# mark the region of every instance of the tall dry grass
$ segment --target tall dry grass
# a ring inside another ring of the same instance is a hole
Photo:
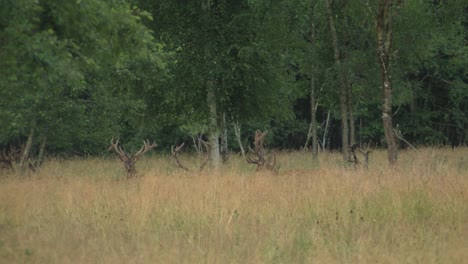
[[[136,180],[122,180],[124,173],[123,166],[115,159],[81,159],[47,162],[40,172],[29,177],[5,176],[0,180],[0,263],[468,263],[468,148],[453,149],[429,149],[400,152],[399,166],[392,168],[387,167],[385,151],[373,151],[369,170],[355,169],[342,162],[339,153],[322,153],[318,162],[311,162],[309,154],[296,152],[279,154],[280,172],[277,176],[266,173],[254,174],[254,168],[238,157],[232,157],[221,173],[188,173],[178,170],[169,157],[152,157],[140,161],[137,166],[143,177]]]

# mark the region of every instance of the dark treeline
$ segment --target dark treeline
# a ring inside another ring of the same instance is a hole
[[[22,147],[21,160],[40,155],[100,155],[106,151],[112,137],[117,138],[129,149],[137,149],[146,138],[158,142],[157,150],[167,152],[172,145],[184,142],[192,144],[200,137],[209,142],[213,149],[211,157],[215,164],[219,163],[221,154],[228,150],[238,152],[247,147],[257,129],[268,130],[266,142],[271,149],[312,149],[316,157],[317,148],[340,149],[348,160],[348,146],[355,144],[389,148],[389,163],[395,163],[397,147],[443,145],[458,146],[467,144],[468,124],[468,91],[467,4],[463,0],[438,1],[290,0],[177,0],[163,1],[145,0],[0,0],[0,148]]]

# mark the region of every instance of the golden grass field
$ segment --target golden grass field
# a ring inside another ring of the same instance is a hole
[[[295,152],[277,154],[281,166],[279,174],[254,173],[254,168],[239,157],[232,156],[221,173],[189,173],[179,170],[170,156],[149,156],[136,164],[142,178],[124,181],[125,171],[117,158],[97,159],[48,160],[39,173],[28,176],[3,175],[0,180],[0,263],[468,263],[468,148],[452,149],[422,149],[418,151],[400,151],[398,167],[388,168],[385,151],[373,150],[368,170],[356,169],[342,161],[339,153],[322,153],[318,162],[312,162],[309,153]]]

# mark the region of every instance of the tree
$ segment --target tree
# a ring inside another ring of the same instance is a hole
[[[209,135],[208,133],[209,143],[211,147],[211,153],[210,151],[212,165],[215,169],[219,169],[221,165],[221,159],[219,143],[219,135],[220,133],[218,117],[217,102],[215,92],[215,80],[211,79],[213,77],[208,75],[206,81],[206,103],[209,110],[208,113],[208,127]],[[211,37],[208,31],[213,24],[211,20],[211,12],[212,0],[205,0],[201,2],[202,16],[202,27],[206,29],[203,35],[205,40],[204,53],[206,58],[212,58],[211,51],[215,48],[210,41]]]
[[[212,160],[215,166],[220,160],[218,144],[221,120],[225,115],[227,123],[245,124],[251,122],[260,127],[268,126],[272,119],[281,120],[290,117],[289,103],[294,95],[287,85],[283,70],[284,62],[281,58],[282,44],[274,43],[271,38],[278,38],[273,32],[271,25],[263,22],[272,19],[273,14],[265,13],[266,3],[243,1],[209,1],[182,3],[175,1],[163,1],[156,4],[141,0],[140,4],[142,8],[147,8],[156,19],[148,25],[153,29],[157,38],[162,39],[178,61],[173,65],[171,73],[175,76],[169,86],[175,92],[174,107],[178,112],[178,122],[180,127],[188,126],[201,127],[195,123],[208,125],[207,135],[212,146]]]
[[[342,63],[342,59],[340,49],[335,23],[334,16],[331,5],[331,0],[326,0],[325,3],[326,11],[330,33],[332,41],[332,45],[334,52],[334,56],[340,87],[340,102],[342,138],[342,149],[343,156],[345,160],[349,160],[349,152],[348,148],[349,144],[349,134],[348,111],[348,103],[349,97],[345,71],[344,67]]]
[[[280,148],[299,148],[311,141],[314,156],[319,135],[324,135],[329,149],[340,148],[347,152],[346,136],[351,144],[357,135],[360,144],[371,142],[378,146],[389,145],[389,162],[397,162],[395,134],[414,145],[450,144],[454,146],[466,144],[468,132],[467,58],[465,33],[467,24],[466,5],[463,0],[445,1],[376,1],[224,0],[210,1],[94,0],[64,1],[59,4],[54,0],[3,1],[0,11],[0,99],[0,148],[11,144],[28,146],[23,154],[22,168],[32,154],[41,156],[45,149],[55,154],[100,154],[110,138],[118,136],[129,145],[136,146],[144,138],[156,139],[163,150],[178,140],[188,140],[187,127],[191,135],[211,138],[213,146],[217,144],[222,130],[224,152],[228,141],[235,148],[235,141],[225,139],[235,133],[240,145],[258,129],[269,129],[269,146]],[[226,132],[227,124],[236,124],[234,133]],[[354,118],[360,125],[354,129]]]
[[[155,63],[155,68],[160,68],[160,51],[148,29],[141,24],[141,17],[149,17],[138,9],[132,9],[124,2],[98,1],[85,0],[79,1],[67,1],[59,4],[51,0],[37,1],[21,0],[9,1],[2,5],[0,23],[0,66],[2,70],[0,74],[0,95],[7,100],[2,100],[0,115],[8,122],[0,134],[0,142],[10,142],[16,138],[27,138],[20,169],[24,168],[24,164],[28,157],[36,135],[57,146],[63,144],[69,147],[79,135],[87,133],[91,109],[97,99],[110,100],[96,95],[104,94],[103,89],[115,88],[107,86],[101,86],[111,73],[121,69],[131,61],[143,57]],[[93,123],[93,128],[99,130],[98,123]],[[111,118],[116,115],[102,115]],[[100,105],[106,104],[101,101]]]
[[[396,137],[394,133],[392,114],[393,116],[392,107],[392,89],[391,66],[393,27],[393,21],[397,13],[397,9],[400,3],[396,3],[392,0],[380,0],[378,5],[377,24],[376,32],[377,42],[377,55],[379,62],[381,72],[382,88],[383,95],[382,114],[383,125],[387,146],[388,160],[390,165],[394,165],[397,161],[398,147]]]
[[[318,160],[318,146],[317,123],[317,119],[316,115],[317,111],[317,95],[316,80],[315,75],[316,67],[311,66],[312,70],[310,72],[310,106],[311,120],[310,129],[312,140],[312,156],[313,160]],[[309,43],[312,55],[315,55],[316,49],[316,29],[314,21],[315,18],[313,5],[311,3],[311,9],[309,14],[310,16],[310,39]]]

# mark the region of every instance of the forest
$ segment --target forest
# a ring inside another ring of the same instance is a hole
[[[464,0],[0,0],[0,263],[339,263],[467,263],[468,257],[468,48],[467,44],[468,2]]]
[[[265,144],[275,150],[308,150],[315,159],[319,150],[340,150],[345,160],[350,158],[349,145],[388,149],[388,163],[396,164],[398,149],[428,146],[466,146],[468,131],[468,91],[467,4],[461,0],[444,1],[290,0],[185,0],[165,1],[143,0],[0,0],[0,147],[6,157],[9,150],[21,149],[20,167],[29,159],[39,164],[44,157],[96,156],[109,155],[107,149],[112,138],[116,138],[129,149],[137,149],[146,138],[159,144],[155,152],[168,153],[172,145],[200,146],[201,139],[207,141],[211,147],[211,161],[217,167],[226,153],[245,153],[253,143],[255,130],[266,131]]]

